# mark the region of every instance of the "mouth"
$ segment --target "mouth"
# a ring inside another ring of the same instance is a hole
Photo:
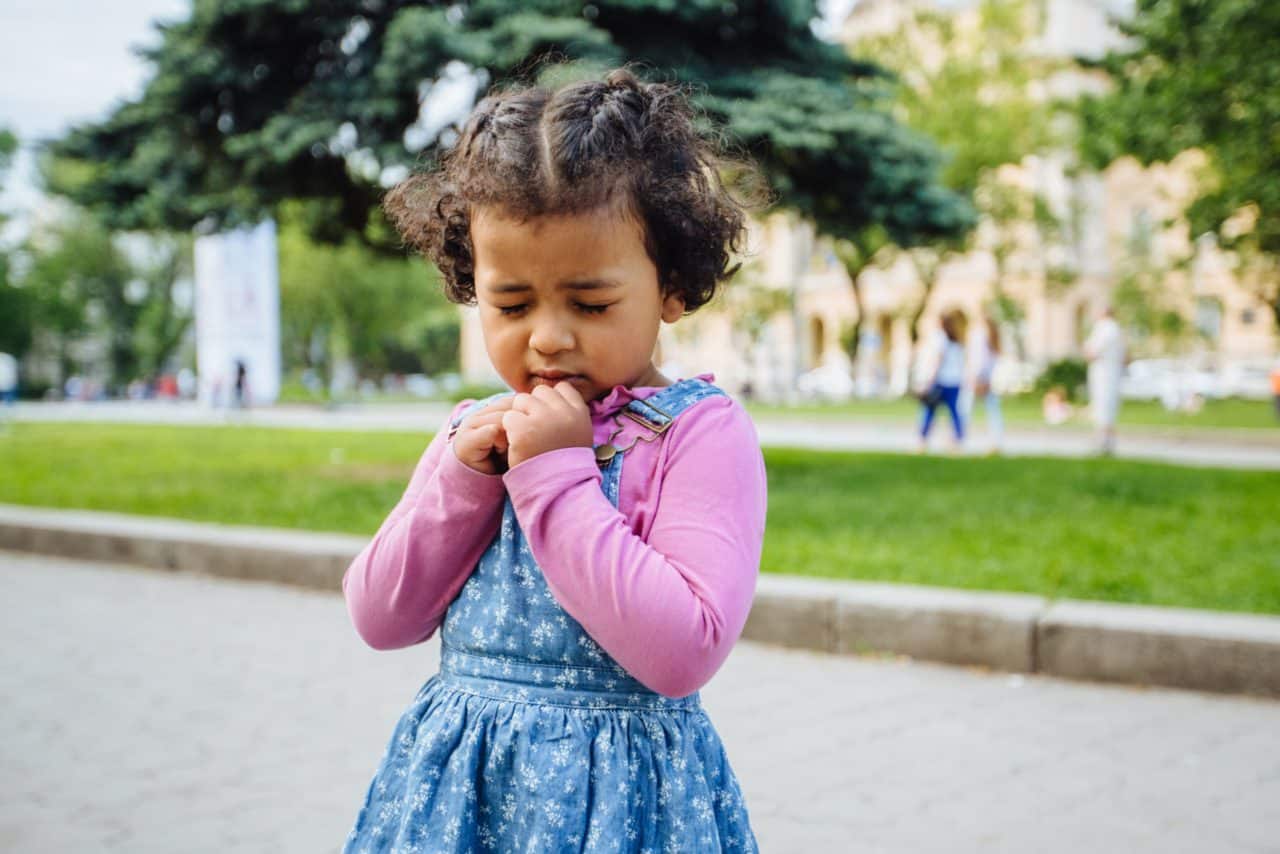
[[[535,385],[541,383],[553,385],[562,381],[568,381],[572,383],[580,383],[586,381],[586,377],[580,374],[576,374],[560,371],[537,371],[530,374],[531,380]]]

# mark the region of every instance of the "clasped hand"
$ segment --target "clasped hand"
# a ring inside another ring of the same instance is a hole
[[[453,450],[458,459],[473,470],[490,475],[498,474],[542,453],[566,447],[592,447],[593,435],[588,406],[572,383],[562,381],[553,386],[537,386],[531,392],[503,398],[478,410],[463,421],[453,439]]]

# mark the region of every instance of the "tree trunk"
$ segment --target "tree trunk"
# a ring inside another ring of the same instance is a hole
[[[909,334],[913,358],[915,348],[919,341],[920,336],[919,323],[926,310],[937,283],[941,260],[931,264],[922,264],[915,252],[909,252],[909,257],[923,288],[921,299],[912,313],[910,320]]]
[[[857,358],[859,350],[862,330],[864,325],[865,313],[861,289],[860,276],[869,264],[864,260],[854,260],[846,256],[841,259],[849,276],[856,309],[856,316],[853,326],[853,332],[847,350],[850,360],[852,370],[856,375],[857,367]]]

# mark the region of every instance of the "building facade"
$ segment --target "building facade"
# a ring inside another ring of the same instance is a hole
[[[1185,319],[1186,332],[1175,341],[1133,335],[1132,356],[1175,355],[1209,368],[1274,359],[1278,352],[1273,311],[1234,273],[1232,256],[1219,250],[1211,237],[1194,238],[1181,213],[1195,193],[1195,178],[1204,156],[1191,150],[1170,163],[1143,168],[1134,159],[1119,160],[1101,174],[1079,170],[1070,151],[1049,151],[1000,168],[998,182],[1044,202],[1060,225],[1050,237],[1028,219],[1012,225],[980,222],[971,251],[944,259],[917,326],[919,343],[912,343],[911,319],[920,308],[924,289],[911,257],[900,251],[883,253],[859,278],[863,319],[856,365],[848,357],[848,337],[859,312],[849,278],[829,241],[816,236],[810,224],[782,212],[753,223],[743,271],[714,303],[662,331],[656,360],[675,376],[712,371],[725,388],[775,400],[793,399],[798,376],[821,367],[850,373],[857,393],[897,395],[906,392],[945,310],[960,309],[975,320],[1003,293],[1018,311],[1002,323],[1004,386],[1018,389],[1053,360],[1081,356],[1081,345],[1101,309],[1118,298],[1125,284],[1145,283],[1148,298]],[[1118,0],[1047,0],[1034,50],[1062,58],[1099,54],[1118,42],[1107,16],[1127,9]],[[841,31],[850,44],[867,34],[893,32],[928,0],[861,0]],[[474,310],[463,311],[463,375],[478,382],[495,380],[485,355]],[[1105,84],[1081,71],[1069,70],[1047,80],[1045,96],[1073,95]],[[974,10],[948,4],[949,13],[964,17]]]

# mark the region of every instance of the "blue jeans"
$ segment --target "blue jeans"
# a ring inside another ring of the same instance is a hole
[[[960,387],[935,384],[932,389],[941,395],[941,403],[947,407],[952,422],[953,430],[956,441],[962,441],[964,437],[964,431],[963,422],[958,407]],[[931,429],[937,404],[930,405],[926,404],[920,430],[921,439],[927,438]]]

